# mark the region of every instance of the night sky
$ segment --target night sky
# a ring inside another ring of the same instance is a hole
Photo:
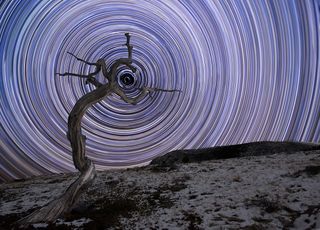
[[[83,133],[87,138],[87,156],[94,161],[98,170],[114,167],[132,166],[146,163],[155,157],[176,149],[197,148],[260,141],[285,141],[320,142],[320,0],[314,0],[225,0],[221,1],[215,0],[87,0],[5,0],[0,3],[0,173],[0,181],[52,172],[57,173],[74,171],[70,144],[66,136],[68,115],[77,100],[96,87],[85,84],[85,80],[76,77],[58,76],[57,72],[87,73],[95,68],[78,61],[66,52],[70,52],[93,63],[103,57],[108,67],[118,58],[127,57],[125,32],[130,32],[133,49],[133,65],[139,70],[134,75],[135,82],[131,85],[123,85],[125,92],[132,97],[138,95],[142,86],[182,90],[182,93],[155,92],[137,105],[131,105],[124,102],[116,95],[112,95],[90,108],[82,121]],[[120,67],[117,76],[131,72],[125,67]],[[106,83],[101,73],[98,78]]]

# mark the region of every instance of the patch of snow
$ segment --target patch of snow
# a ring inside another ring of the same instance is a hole
[[[91,219],[86,218],[82,218],[80,219],[79,219],[71,221],[66,221],[62,219],[59,219],[55,221],[55,222],[57,226],[61,225],[65,225],[78,228],[92,221]]]
[[[221,160],[214,160],[198,163],[181,164],[174,169],[159,169],[149,166],[145,168],[100,172],[92,185],[73,208],[83,209],[86,214],[107,208],[110,202],[123,202],[108,212],[114,211],[114,222],[108,229],[150,229],[154,228],[181,229],[233,229],[249,228],[274,229],[320,229],[320,173],[309,174],[306,170],[309,166],[320,167],[320,151],[311,151],[292,154],[276,154],[267,156],[249,157]],[[51,176],[29,181],[0,184],[0,208],[1,218],[13,213],[24,213],[33,208],[42,206],[54,197],[59,196],[77,176],[73,174],[65,177],[61,180]],[[78,217],[69,221],[61,219],[56,221],[56,226],[64,224],[76,228],[85,229],[86,224],[94,223],[98,221],[95,217]],[[125,204],[130,201],[134,204],[127,210]],[[101,206],[104,201],[108,202],[105,207]]]
[[[48,224],[46,223],[38,223],[31,225],[35,228],[47,228],[48,226]]]

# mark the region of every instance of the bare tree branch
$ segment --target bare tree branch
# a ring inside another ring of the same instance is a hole
[[[133,47],[134,46],[130,45],[130,34],[129,33],[125,33],[125,35],[127,39],[125,46],[126,44],[128,51],[128,59],[132,59],[132,53]]]
[[[147,90],[151,93],[152,92],[158,92],[156,91],[165,92],[180,92],[178,93],[182,92],[181,90],[173,89],[164,89],[158,88],[146,87],[142,87],[144,88],[139,88],[139,90],[144,91],[142,90]]]
[[[113,90],[116,94],[120,96],[122,100],[130,104],[135,105],[141,101],[149,92],[148,90],[144,88],[141,92],[137,97],[133,98],[128,97],[119,87],[115,88]]]
[[[168,90],[156,88],[146,87],[140,88],[141,92],[138,96],[133,98],[129,97],[118,87],[116,88],[114,88],[113,91],[119,96],[120,96],[122,100],[130,104],[135,105],[141,101],[146,95],[149,95],[151,97],[150,93],[158,91],[167,92],[183,92],[180,90]]]
[[[111,85],[118,85],[118,83],[116,77],[116,72],[119,66],[124,65],[125,65],[133,71],[131,72],[136,72],[136,68],[133,66],[132,65],[132,60],[128,58],[120,58],[111,66],[110,70],[107,75],[107,78]]]
[[[85,60],[78,57],[72,53],[70,52],[66,52],[76,58],[77,60],[85,63],[89,65],[93,65],[97,66],[97,63],[95,63],[89,62]]]
[[[99,82],[96,78],[92,77],[94,76],[100,72],[100,68],[97,67],[95,72],[91,73],[90,73],[87,75],[78,74],[72,73],[67,72],[62,74],[60,73],[55,73],[58,74],[60,76],[75,76],[80,78],[84,78],[87,79],[86,82],[87,84],[90,83],[97,87],[99,87],[103,85],[103,84]]]

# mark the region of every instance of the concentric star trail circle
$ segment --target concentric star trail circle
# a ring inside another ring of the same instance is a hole
[[[85,79],[74,77],[59,76],[55,73],[73,72],[86,74],[93,71],[94,67],[84,64],[67,53],[72,53],[83,59],[94,62],[103,57],[109,67],[119,58],[127,57],[124,33],[130,32],[133,49],[133,64],[137,69],[134,85],[122,87],[128,96],[135,97],[140,93],[139,88],[146,86],[167,89],[180,89],[182,93],[155,92],[150,97],[146,96],[137,106],[124,103],[117,95],[112,95],[90,108],[82,121],[83,133],[87,138],[87,154],[95,163],[98,169],[133,166],[146,163],[155,157],[175,149],[197,148],[257,141],[293,141],[320,142],[320,60],[319,56],[320,4],[319,0],[295,1],[232,1],[221,1],[205,0],[201,1],[131,0],[96,0],[92,1],[78,0],[63,1],[51,0],[41,1],[5,0],[0,5],[0,74],[1,107],[0,180],[8,180],[46,173],[74,171],[70,144],[66,136],[68,115],[77,100],[95,88],[85,83]],[[118,71],[118,77],[131,71],[122,66]],[[96,78],[107,83],[101,74]]]

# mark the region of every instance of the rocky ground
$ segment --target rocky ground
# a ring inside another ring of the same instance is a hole
[[[170,154],[156,160],[149,166],[141,168],[100,172],[92,185],[82,196],[71,212],[53,223],[39,223],[32,225],[28,229],[171,229],[304,229],[320,229],[320,151],[318,146],[310,148],[300,147],[294,147],[297,151],[279,148],[274,145],[269,146],[269,151],[264,152],[259,148],[266,143],[258,143],[250,146],[240,145],[236,148],[230,146],[223,149],[214,149],[216,157],[194,157],[195,151],[182,151]],[[51,199],[60,195],[78,175],[75,174],[61,174],[40,177],[0,184],[0,229],[11,229],[15,221],[47,203]],[[233,153],[224,159],[218,151]],[[212,154],[207,151],[199,154]]]

